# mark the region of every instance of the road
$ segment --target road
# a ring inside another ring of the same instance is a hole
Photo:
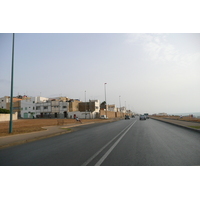
[[[200,165],[200,134],[196,132],[185,129],[158,121],[151,119],[140,121],[139,118],[134,118],[129,120],[122,120],[115,122],[95,125],[86,127],[74,132],[28,143],[0,150],[0,165],[3,166],[101,166],[182,166],[193,166]]]

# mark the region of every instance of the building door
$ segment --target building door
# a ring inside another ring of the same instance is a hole
[[[67,112],[65,110],[64,114],[64,118],[67,118]]]
[[[55,113],[55,118],[57,118],[57,113]]]
[[[24,118],[27,119],[28,117],[28,113],[24,113]]]

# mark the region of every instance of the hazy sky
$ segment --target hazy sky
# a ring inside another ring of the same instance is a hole
[[[147,112],[152,114],[162,112],[173,113],[196,112],[200,112],[200,34],[148,34],[98,33],[56,34],[26,34],[16,33],[15,39],[14,80],[14,95],[22,94],[20,95],[52,97],[65,96],[71,98],[80,98],[83,102],[85,99],[85,90],[87,99],[99,99],[101,102],[105,100],[104,89],[104,83],[107,83],[106,88],[107,100],[108,104],[115,104],[119,107],[119,95],[120,97],[121,105],[139,113]],[[12,34],[0,33],[0,97],[10,95],[11,59],[12,55]]]

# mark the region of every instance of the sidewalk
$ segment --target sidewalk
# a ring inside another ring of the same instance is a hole
[[[152,119],[165,122],[166,123],[172,124],[180,127],[195,131],[200,133],[200,123],[196,122],[192,122],[179,120],[171,119],[161,118],[155,117],[151,117],[151,119]],[[199,127],[198,129],[196,128],[192,128],[195,127]]]
[[[95,122],[88,122],[90,123],[76,124],[71,124],[59,126],[54,126],[42,127],[48,130],[35,132],[20,134],[8,136],[0,137],[0,149],[3,148],[16,145],[33,141],[40,139],[42,139],[54,136],[72,132],[71,128],[92,124]]]

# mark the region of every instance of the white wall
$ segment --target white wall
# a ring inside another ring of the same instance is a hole
[[[0,121],[10,121],[10,114],[0,114]],[[19,119],[18,118],[18,114],[16,111],[13,115],[12,119],[15,120]]]
[[[78,111],[74,112],[70,112],[68,113],[68,117],[69,119],[71,115],[73,120],[74,116],[74,114],[77,115],[75,116],[81,119],[92,119],[96,117],[96,112],[90,113],[92,112],[83,112]]]
[[[38,98],[37,96],[35,101],[37,102],[35,103],[40,102],[44,102],[48,100],[49,100],[49,98],[43,97],[38,96]]]

